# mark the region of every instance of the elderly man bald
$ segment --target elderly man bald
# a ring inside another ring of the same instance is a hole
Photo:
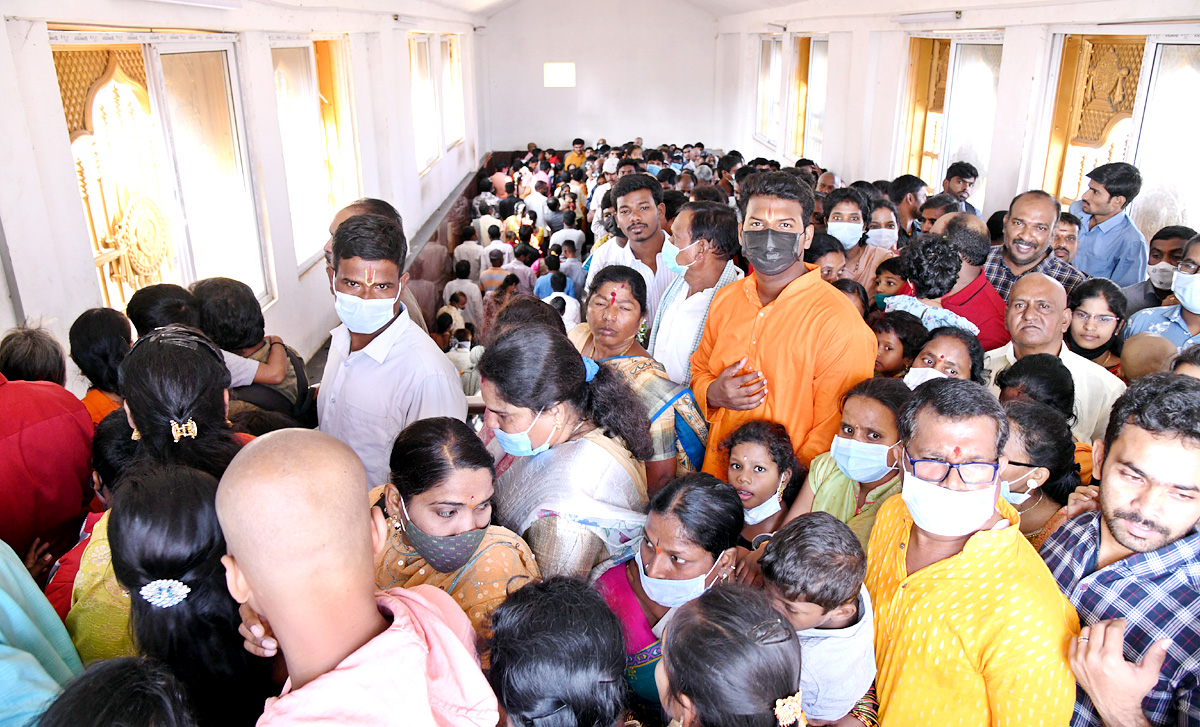
[[[932,234],[945,236],[958,251],[962,262],[955,287],[941,300],[943,307],[969,320],[979,328],[978,338],[985,351],[997,348],[1009,343],[1009,335],[1005,326],[1005,303],[983,273],[983,267],[991,248],[989,235],[985,221],[967,211],[944,215],[935,222],[931,230]]]
[[[337,439],[315,431],[291,429],[264,435],[241,450],[223,475],[217,494],[217,513],[229,550],[223,558],[230,594],[269,622],[288,666],[289,679],[280,698],[269,700],[258,727],[299,724],[418,725],[425,727],[494,727],[498,718],[496,699],[478,667],[471,622],[450,596],[428,585],[376,593],[373,554],[387,543],[386,526],[379,510],[365,507],[366,473],[354,451]]]
[[[1057,355],[1071,373],[1075,386],[1075,422],[1071,430],[1078,440],[1090,443],[1103,438],[1113,404],[1125,391],[1125,383],[1104,368],[1070,351],[1063,343],[1063,336],[1070,324],[1072,312],[1067,308],[1067,294],[1062,284],[1043,273],[1028,273],[1015,282],[1009,296],[1006,312],[1006,327],[1012,339],[1010,343],[986,354],[985,365],[990,374],[992,393],[999,395],[999,389],[994,382],[995,375],[1026,355],[1045,353]]]

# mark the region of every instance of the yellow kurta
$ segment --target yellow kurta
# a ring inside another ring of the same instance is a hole
[[[1078,616],[1042,561],[1018,529],[1019,515],[1003,500],[996,505],[1011,526],[974,534],[960,553],[907,576],[905,556],[913,521],[901,497],[892,497],[881,507],[870,541],[866,582],[874,607],[880,725],[1067,725],[1075,703],[1076,685],[1067,660],[1068,645],[1079,632]]]
[[[66,620],[68,632],[84,664],[97,660],[136,655],[130,623],[130,597],[116,579],[111,560],[111,554],[107,533],[109,513],[105,513],[95,525],[89,542],[83,553],[72,593],[72,605]]]

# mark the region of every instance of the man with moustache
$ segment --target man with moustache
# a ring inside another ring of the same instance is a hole
[[[1200,720],[1200,693],[1196,666],[1200,661],[1200,489],[1200,381],[1184,375],[1154,374],[1135,381],[1116,403],[1104,439],[1093,448],[1094,471],[1098,473],[1098,508],[1067,521],[1041,548],[1041,554],[1062,591],[1075,607],[1083,627],[1070,649],[1070,663],[1078,684],[1072,727],[1196,725]]]
[[[1064,286],[1068,294],[1077,285],[1088,278],[1084,273],[1050,254],[1051,239],[1059,218],[1059,205],[1052,196],[1042,190],[1032,190],[1015,196],[1004,219],[1004,243],[992,249],[984,266],[984,273],[998,293],[1007,300],[1015,282],[1021,277],[1032,272],[1039,272],[1056,280]]]

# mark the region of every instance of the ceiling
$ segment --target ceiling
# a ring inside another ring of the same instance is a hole
[[[693,5],[716,17],[768,9],[796,4],[796,0],[683,0],[688,4]],[[433,0],[434,4],[461,11],[484,16],[491,16],[505,7],[514,4],[518,0]]]

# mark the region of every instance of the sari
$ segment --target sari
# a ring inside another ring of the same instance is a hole
[[[105,513],[96,524],[81,559],[71,598],[71,607],[66,619],[67,630],[84,664],[98,660],[137,655],[130,622],[130,595],[117,580],[113,569],[107,531],[109,513]]]
[[[493,525],[487,527],[483,540],[468,562],[456,571],[445,573],[435,570],[412,546],[405,542],[401,531],[389,527],[389,539],[383,551],[376,556],[376,588],[381,591],[396,588],[411,588],[418,585],[430,585],[449,594],[466,613],[477,634],[483,637],[488,634],[487,623],[492,611],[514,590],[540,577],[538,566],[530,549],[514,532],[502,527]],[[379,503],[383,487],[372,490],[369,502]]]
[[[676,458],[676,476],[699,471],[702,465],[708,438],[708,424],[700,412],[690,389],[671,381],[662,364],[647,356],[615,356],[598,361],[621,374],[645,407],[650,423],[650,434],[653,450],[650,462]],[[594,338],[588,324],[582,323],[569,332],[568,337],[581,353]]]
[[[646,475],[642,463],[634,459],[619,439],[611,438],[600,429],[594,429],[579,438],[556,445],[536,455],[516,457],[495,482],[494,517],[499,524],[523,538],[535,556],[542,576],[565,575],[583,578],[598,576],[614,563],[632,556],[631,542],[640,537],[648,504]]]
[[[655,677],[655,669],[662,656],[661,640],[649,624],[641,605],[628,579],[625,563],[610,569],[596,581],[595,587],[601,594],[620,622],[625,639],[626,657],[625,679],[632,691],[642,700],[656,706],[660,703]]]

